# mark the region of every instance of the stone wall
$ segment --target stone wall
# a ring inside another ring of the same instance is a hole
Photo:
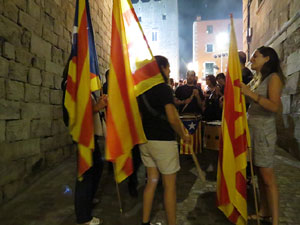
[[[250,47],[250,54],[257,48],[263,45],[270,46],[274,48],[278,54],[282,62],[282,68],[287,80],[282,96],[283,108],[283,114],[278,116],[277,131],[278,129],[278,144],[299,159],[300,159],[300,78],[299,80],[300,72],[300,0],[294,0],[279,1],[275,0],[264,0],[260,1],[256,0],[252,0],[250,10],[250,25],[252,32]],[[247,44],[246,40],[247,30],[247,6],[248,0],[243,0],[244,42],[244,50],[247,51]]]
[[[64,66],[70,54],[75,7],[75,0],[0,0],[0,156],[0,204],[12,198],[32,182],[34,178],[47,168],[61,162],[75,153],[70,136],[62,120],[62,92],[60,88]],[[90,5],[96,44],[101,73],[104,73],[109,64],[112,0],[90,0]]]

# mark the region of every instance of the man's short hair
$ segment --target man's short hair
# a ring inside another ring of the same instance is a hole
[[[242,51],[240,51],[238,52],[239,56],[240,63],[245,64],[246,62],[247,57],[245,53]]]

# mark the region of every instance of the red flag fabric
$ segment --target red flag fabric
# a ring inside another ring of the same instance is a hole
[[[217,203],[218,207],[228,218],[232,223],[240,225],[247,224],[246,179],[247,151],[247,147],[250,147],[250,139],[246,114],[245,99],[241,92],[239,85],[242,79],[240,63],[239,61],[237,45],[232,16],[231,17],[231,28],[229,54],[224,97],[222,123],[222,134],[220,140],[217,180]]]

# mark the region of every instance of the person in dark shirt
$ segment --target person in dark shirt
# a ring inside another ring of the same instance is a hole
[[[196,77],[194,71],[188,71],[187,74],[187,84],[178,87],[175,91],[175,103],[179,108],[179,113],[182,114],[202,114],[202,106],[204,98],[202,91],[202,90],[195,86],[195,81]]]
[[[245,66],[246,60],[246,54],[244,52],[240,51],[238,53],[239,55],[240,63],[242,71],[242,80],[244,84],[248,84],[253,78],[253,75],[251,71]]]
[[[147,170],[147,183],[144,190],[143,201],[143,217],[142,225],[150,225],[150,215],[155,192],[160,175],[161,173],[164,186],[164,200],[167,217],[168,225],[176,225],[176,172],[180,169],[179,160],[179,154],[177,144],[175,137],[175,132],[182,138],[185,143],[190,144],[192,138],[184,127],[180,119],[177,111],[174,105],[173,91],[168,84],[168,80],[170,72],[168,60],[162,56],[154,56],[157,62],[161,73],[164,77],[165,83],[158,84],[147,91],[142,95],[138,97],[139,108],[141,113],[143,126],[148,142],[144,144],[139,145],[142,160]]]

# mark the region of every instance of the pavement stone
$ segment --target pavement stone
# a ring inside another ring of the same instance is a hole
[[[76,173],[76,162],[75,158],[71,158],[52,169],[43,173],[37,181],[26,190],[15,198],[0,208],[0,224],[11,225],[75,225],[75,219],[73,201],[73,195]],[[216,181],[217,151],[204,150],[198,157],[202,169],[206,171],[207,182],[203,183],[197,176],[197,172],[192,160],[191,156],[180,156],[181,168],[177,180],[177,217],[178,225],[227,225],[231,224],[223,214],[216,207]],[[93,215],[103,218],[106,225],[137,225],[141,224],[142,212],[142,194],[145,181],[145,168],[141,167],[138,174],[139,182],[138,190],[139,194],[137,198],[131,198],[128,192],[126,181],[119,185],[122,200],[123,214],[120,214],[119,205],[114,181],[112,178],[112,174],[107,163],[106,163],[97,195],[101,202],[94,207]],[[275,163],[275,170],[279,186],[280,198],[280,225],[300,225],[300,221],[298,218],[300,211],[300,162],[278,147],[276,152]],[[159,184],[153,205],[151,222],[157,225],[167,225],[162,199],[163,199],[163,188]],[[249,213],[254,213],[252,189],[248,189],[248,209]],[[252,221],[247,224],[253,225],[257,223]]]

